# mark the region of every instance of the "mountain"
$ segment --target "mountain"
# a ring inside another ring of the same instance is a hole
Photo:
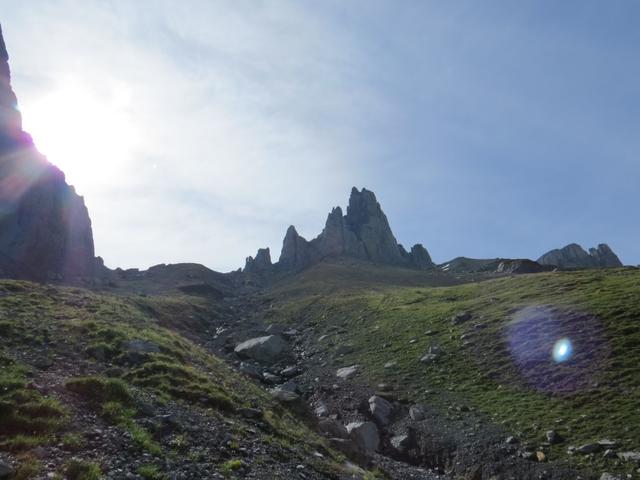
[[[21,116],[17,106],[16,96],[12,89],[8,55],[0,26],[0,277],[23,278],[37,280],[62,280],[73,282],[92,277],[99,265],[94,256],[94,247],[91,223],[84,201],[66,181],[63,172],[51,164],[36,149],[30,136],[22,130]]]
[[[540,265],[555,266],[561,268],[571,269],[590,268],[616,268],[624,266],[617,256],[607,244],[601,244],[596,248],[591,248],[588,253],[579,245],[574,243],[568,245],[561,249],[551,250],[540,257],[537,261]]]
[[[478,273],[517,274],[534,273],[538,273],[551,270],[554,267],[545,266],[533,261],[529,259],[506,259],[502,258],[490,259],[476,259],[464,257],[458,257],[438,266],[442,271],[455,274]]]
[[[421,244],[414,245],[409,253],[396,241],[386,216],[372,191],[363,188],[359,190],[353,186],[345,216],[340,207],[335,207],[328,215],[324,229],[317,237],[309,241],[299,235],[294,226],[289,227],[284,238],[281,254],[278,262],[272,266],[267,250],[261,249],[255,259],[248,257],[245,272],[264,271],[274,268],[279,271],[297,272],[316,264],[327,258],[344,257],[367,261],[377,264],[406,267],[416,269],[430,269],[435,266],[428,252]]]

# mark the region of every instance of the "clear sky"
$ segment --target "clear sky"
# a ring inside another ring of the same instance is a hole
[[[454,1],[293,0],[289,1],[131,0],[70,1],[58,0],[0,1],[1,19],[25,126],[48,159],[62,167],[87,203],[93,221],[96,249],[110,267],[147,267],[154,264],[194,261],[222,271],[238,268],[260,247],[269,246],[276,260],[287,225],[294,224],[307,239],[318,235],[332,206],[345,206],[352,185],[375,191],[399,241],[407,246],[421,241],[439,263],[461,255],[476,257],[536,257],[548,250],[578,241],[586,248],[607,241],[626,264],[640,264],[640,2],[633,0]]]

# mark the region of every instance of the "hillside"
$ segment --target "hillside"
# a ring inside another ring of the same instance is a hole
[[[604,471],[635,474],[639,455],[621,454],[640,450],[640,379],[637,368],[640,357],[640,270],[620,269],[522,275],[444,287],[416,287],[391,280],[387,288],[330,290],[331,279],[308,272],[299,281],[277,287],[265,294],[272,304],[265,321],[281,321],[298,329],[314,331],[304,347],[314,350],[314,366],[308,375],[332,382],[337,368],[358,365],[349,391],[321,392],[314,398],[340,410],[346,417],[373,393],[396,400],[394,419],[386,428],[389,438],[414,429],[416,452],[403,455],[408,461],[468,476],[479,468],[479,475],[464,478],[486,478],[515,473],[518,478],[575,478],[575,468],[587,479]],[[432,415],[428,424],[407,421],[408,408],[422,403]],[[555,362],[552,357],[555,342],[568,338],[574,354],[564,361]],[[556,472],[549,477],[536,477],[544,471]],[[385,277],[383,270],[371,279]],[[557,462],[551,470],[547,461]]]
[[[209,322],[217,318],[210,301],[191,297],[117,297],[81,290],[4,280],[0,286],[0,460],[3,468],[12,465],[18,479],[37,478],[97,479],[102,478],[272,478],[303,473],[305,478],[334,478],[361,470],[348,464],[343,456],[328,448],[326,441],[312,433],[306,425],[255,384],[235,372],[222,361],[180,334],[180,330],[207,331]]]

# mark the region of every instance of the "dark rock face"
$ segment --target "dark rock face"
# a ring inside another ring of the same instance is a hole
[[[434,265],[428,252],[422,245],[416,244],[409,253],[396,241],[385,215],[377,201],[374,193],[363,188],[360,192],[354,186],[352,190],[346,216],[340,207],[335,207],[328,216],[324,229],[318,237],[309,241],[298,235],[294,227],[289,227],[284,240],[281,255],[277,267],[289,271],[299,271],[324,259],[322,258],[344,256],[389,265],[401,266],[420,269],[433,268]]]
[[[74,189],[65,182],[64,174],[36,150],[29,135],[22,131],[20,114],[17,110],[16,97],[11,88],[8,56],[0,29],[0,276],[38,280],[61,280],[74,281],[80,278],[93,276],[97,264],[95,259],[91,223],[83,198],[77,195]]]
[[[596,248],[591,248],[588,253],[579,244],[571,244],[561,249],[556,249],[546,253],[537,260],[539,264],[571,269],[590,268],[614,268],[623,266],[617,255],[613,252],[609,246],[605,244],[601,244]]]
[[[257,273],[266,272],[272,269],[273,266],[271,261],[270,250],[269,248],[262,248],[258,250],[255,258],[251,257],[252,256],[247,257],[245,265],[244,272],[250,272]]]

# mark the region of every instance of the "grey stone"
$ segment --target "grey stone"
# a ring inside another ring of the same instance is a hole
[[[289,378],[297,376],[300,372],[299,368],[296,366],[289,366],[282,370],[280,373],[283,377]]]
[[[237,345],[234,350],[239,356],[251,358],[260,362],[269,363],[275,361],[276,359],[287,351],[287,345],[282,337],[275,335],[268,335],[270,336],[259,337],[248,340]]]
[[[620,459],[627,462],[631,462],[640,463],[640,452],[632,451],[628,451],[626,452],[619,452],[617,455]]]
[[[373,422],[352,422],[347,425],[346,428],[349,434],[349,438],[355,442],[365,453],[368,456],[372,455],[378,448],[380,440],[378,430],[376,426]]]
[[[318,427],[321,432],[326,435],[333,438],[341,438],[345,439],[349,437],[349,434],[345,426],[336,420],[329,418],[322,418],[318,423]]]
[[[564,441],[564,439],[559,433],[554,430],[548,430],[545,435],[548,443],[552,445],[560,443]]]
[[[437,359],[437,355],[433,353],[427,353],[420,358],[420,362],[424,364],[428,364],[431,363]]]
[[[12,478],[15,472],[13,468],[7,463],[3,461],[0,461],[0,479],[8,479]]]
[[[351,377],[356,373],[358,369],[358,365],[352,365],[354,366],[345,367],[338,369],[336,373],[336,376],[340,378],[345,380],[350,378]]]
[[[375,395],[370,397],[368,401],[369,405],[369,410],[372,416],[377,423],[381,426],[385,426],[389,424],[391,413],[392,415],[393,408],[392,404],[380,396]]]
[[[622,478],[606,472],[605,472],[600,476],[599,480],[622,480]]]
[[[263,379],[265,383],[274,385],[279,383],[283,380],[280,377],[269,372],[264,372],[262,375]]]
[[[391,445],[394,449],[400,453],[405,453],[410,446],[410,437],[405,434],[401,435],[397,435],[392,437],[390,441]]]
[[[577,448],[576,448],[575,452],[581,454],[587,454],[594,453],[600,450],[601,446],[597,443],[591,443],[589,444],[585,444]]]
[[[323,403],[319,403],[315,408],[315,412],[316,416],[320,417],[324,417],[328,416],[330,412],[329,411],[328,407]]]
[[[355,349],[353,345],[349,344],[344,344],[337,347],[336,352],[337,355],[346,355],[354,352]]]
[[[410,407],[409,412],[410,418],[415,421],[421,421],[425,419],[426,417],[426,410],[424,406],[419,404],[415,404]]]
[[[246,375],[253,378],[258,379],[262,379],[262,372],[257,366],[249,364],[245,362],[241,362],[240,365],[239,370]]]
[[[277,388],[271,391],[273,397],[281,402],[286,403],[290,403],[298,401],[300,397],[294,392]]]

